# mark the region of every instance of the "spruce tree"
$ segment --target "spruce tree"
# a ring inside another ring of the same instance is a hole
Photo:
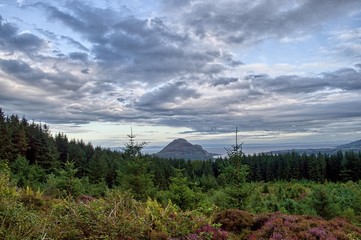
[[[226,149],[228,154],[228,159],[222,167],[221,174],[224,178],[228,185],[226,186],[225,191],[228,197],[229,206],[241,209],[244,208],[244,202],[247,195],[247,191],[244,184],[246,181],[248,173],[248,166],[244,165],[242,161],[244,156],[242,149],[243,143],[238,144],[237,133],[237,128],[236,131],[236,144],[230,149]]]
[[[131,132],[129,136],[129,142],[125,144],[124,153],[124,161],[118,172],[118,182],[123,189],[128,190],[134,195],[135,199],[140,200],[146,200],[148,196],[153,196],[155,190],[153,181],[154,175],[150,170],[150,159],[142,155],[141,151],[143,147],[146,143],[139,143],[141,144],[135,142],[135,135]]]

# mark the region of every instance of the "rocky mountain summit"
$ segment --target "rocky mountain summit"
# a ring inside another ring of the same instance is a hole
[[[170,143],[159,152],[155,154],[157,156],[163,158],[183,159],[188,160],[207,160],[211,159],[218,154],[209,153],[205,150],[201,146],[196,144],[192,144],[186,140],[181,138],[175,140]]]

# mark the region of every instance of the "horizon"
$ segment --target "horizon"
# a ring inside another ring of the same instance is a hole
[[[301,149],[315,149],[328,148],[332,148],[349,143],[349,142],[327,141],[329,142],[299,142],[277,143],[249,143],[251,144],[243,143],[242,146],[242,152],[248,155],[263,153],[266,153],[272,151],[284,150]],[[190,143],[195,144],[201,145],[203,149],[210,153],[213,153],[222,155],[226,155],[227,151],[225,150],[232,147],[232,145],[218,144],[208,144],[202,145],[196,142]],[[143,153],[151,154],[156,153],[163,149],[167,144],[165,145],[145,145],[143,149]],[[115,147],[110,149],[121,148],[123,147]],[[353,142],[359,140],[354,140]]]
[[[305,0],[275,1],[228,0],[218,4],[208,0],[189,0],[119,1],[113,0],[83,1],[5,0],[0,5],[0,106],[6,114],[15,114],[48,124],[53,132],[65,133],[69,138],[80,139],[102,147],[123,146],[132,127],[139,142],[150,142],[154,145],[162,145],[176,138],[184,138],[192,142],[209,145],[221,142],[229,146],[234,139],[234,129],[238,128],[240,141],[250,144],[275,144],[305,142],[312,144],[334,141],[347,143],[361,138],[361,19],[361,0],[341,1],[336,0],[322,1]]]

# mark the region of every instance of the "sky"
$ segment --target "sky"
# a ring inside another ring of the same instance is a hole
[[[65,1],[0,0],[0,107],[7,114],[14,114],[48,124],[53,133],[63,132],[71,138],[82,139],[104,147],[124,146],[131,129],[139,142],[145,141],[150,145],[164,145],[177,138],[185,138],[194,143],[222,146],[234,143],[235,128],[238,128],[239,141],[249,144],[297,143],[304,142],[315,144],[329,142],[345,143],[361,139],[361,0],[233,0],[214,1],[206,0],[144,0],[122,1],[118,0],[76,1]]]

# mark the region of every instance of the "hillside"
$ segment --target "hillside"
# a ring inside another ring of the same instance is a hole
[[[181,159],[190,160],[208,160],[219,154],[216,154],[210,153],[203,149],[202,146],[196,144],[192,144],[186,140],[181,138],[180,138],[173,141],[166,146],[159,152],[155,154],[157,156],[163,158]]]
[[[286,153],[295,152],[302,154],[308,154],[308,155],[321,153],[322,154],[329,154],[327,155],[335,154],[340,151],[343,152],[350,151],[357,152],[361,152],[361,140],[357,140],[357,141],[352,142],[334,147],[335,148],[325,148],[305,149],[290,149],[282,150],[272,151],[269,153],[276,154],[282,154]]]

